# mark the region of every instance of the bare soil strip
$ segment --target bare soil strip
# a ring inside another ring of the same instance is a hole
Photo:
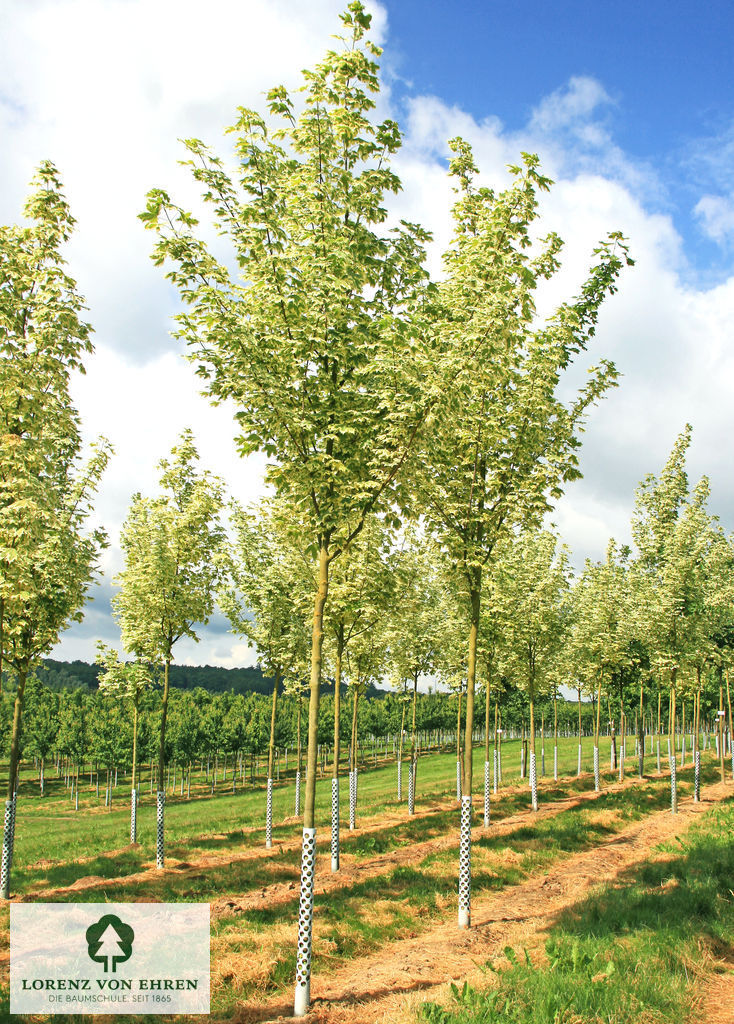
[[[415,843],[370,859],[343,853],[340,859],[340,872],[330,873],[329,832],[324,828],[317,865],[316,894],[329,892],[386,872],[396,867],[420,860],[430,853],[458,847],[458,830],[446,836]],[[192,877],[204,871],[252,860],[275,860],[281,853],[300,850],[302,841],[299,835],[289,840],[275,840],[270,851],[260,846],[218,854],[208,854],[189,861],[168,860],[165,871],[180,877]],[[53,888],[38,886],[17,897],[17,901],[60,900],[77,892],[116,886],[142,888],[153,880],[159,881],[165,875],[151,863],[151,867],[125,876],[109,878],[94,875],[80,878],[68,886]],[[212,917],[220,917],[285,902],[293,898],[294,882],[273,885],[240,897],[224,897],[212,903]],[[365,820],[355,831],[343,831],[344,837],[366,835],[454,809],[459,814],[456,800],[450,799],[418,808],[412,820],[407,817],[407,808]],[[542,804],[532,821],[554,816],[573,807],[594,802],[604,793],[614,792],[642,784],[635,775],[608,786],[599,793],[591,790]],[[491,826],[492,835],[503,834],[531,821],[529,808],[493,822]],[[529,792],[526,785],[503,787],[502,795]],[[475,807],[479,810],[483,796],[475,797]]]
[[[595,885],[612,882],[629,866],[656,856],[652,849],[656,844],[684,834],[700,814],[731,793],[731,786],[719,783],[702,789],[702,800],[697,804],[690,800],[681,802],[677,816],[666,810],[654,813],[591,849],[569,857],[542,876],[473,901],[471,930],[459,932],[453,916],[416,936],[391,943],[376,953],[356,959],[329,974],[315,975],[312,981],[312,1011],[307,1020],[316,1024],[396,1024],[415,1020],[415,1012],[424,1001],[446,999],[449,982],[487,983],[480,967],[500,956],[507,945],[532,950],[540,946],[559,913],[587,897]],[[290,992],[287,997],[256,1006],[244,1006],[233,1019],[238,1024],[252,1024],[293,1019]],[[734,1024],[730,1001],[718,1002],[730,1016],[700,1016],[701,1024]],[[714,994],[718,1000],[727,995],[728,991]]]
[[[697,1009],[693,1018],[696,1024],[734,1024],[734,967],[730,966],[723,974],[716,975],[707,987],[701,1005]]]

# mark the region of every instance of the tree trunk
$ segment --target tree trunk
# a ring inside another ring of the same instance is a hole
[[[484,771],[484,828],[489,827],[490,823],[490,773],[489,750],[490,743],[489,738],[490,714],[491,668],[488,668],[486,685],[485,700],[485,748]]]
[[[718,718],[719,720],[719,749],[721,778],[722,784],[725,780],[725,762],[724,739],[724,719],[725,715],[724,708],[723,685],[722,677],[723,675],[721,665],[718,668],[720,687],[720,701]]]
[[[461,711],[463,691],[460,685],[458,699],[456,737],[457,780],[457,802],[460,802],[462,789],[461,766]]]
[[[165,791],[163,787],[165,746],[165,735],[169,689],[170,653],[164,664],[164,687],[163,691],[158,764],[157,817],[156,867],[161,870],[164,866],[164,835]]]
[[[397,767],[398,779],[398,800],[402,802],[402,777],[401,773],[402,769],[402,763],[403,741],[406,707],[406,704],[403,700],[401,719],[400,733],[398,745]]]
[[[320,684],[322,667],[323,617],[328,594],[329,570],[328,537],[321,537],[319,547],[319,568],[318,587],[315,597],[312,636],[306,786],[304,812],[300,895],[294,1011],[294,1016],[305,1016],[308,1012],[310,1001],[311,949],[315,860],[315,796],[318,744],[318,717],[320,697]]]
[[[462,779],[460,841],[459,887],[459,906],[458,923],[460,928],[470,928],[471,882],[471,827],[473,726],[477,649],[480,613],[481,571],[475,568],[472,573],[470,588],[470,603],[471,613],[467,670],[467,687],[463,775]]]
[[[0,898],[9,899],[10,875],[14,843],[15,819],[15,800],[16,780],[19,762],[20,740],[24,690],[27,677],[27,668],[18,669],[18,679],[15,699],[10,751],[7,794],[5,808],[2,855],[2,865],[0,873]]]
[[[694,727],[693,748],[694,770],[694,802],[699,802],[700,798],[700,762],[699,739],[700,709],[701,681],[701,671],[700,666],[697,666],[697,690],[694,700]]]
[[[275,732],[278,694],[281,670],[279,665],[276,664],[271,713],[270,733],[268,755],[268,766],[266,800],[266,848],[272,848],[272,806],[273,772],[275,749]],[[225,778],[226,776],[226,759],[225,761]],[[233,767],[233,777],[236,775]]]
[[[331,869],[333,873],[339,870],[340,862],[340,823],[339,790],[340,732],[341,685],[342,665],[344,642],[344,628],[342,623],[339,627],[337,636],[335,675],[334,718],[334,745],[331,799]]]
[[[416,735],[417,686],[418,672],[415,668],[413,682],[412,716],[411,735],[411,754],[409,770],[409,816],[414,815],[415,803],[417,764]]]
[[[594,745],[594,769],[595,791],[600,791],[599,751],[601,694],[603,677],[603,670],[600,670],[599,675],[596,705],[596,715]]]
[[[534,705],[534,669],[531,668],[529,682],[529,713],[530,717],[529,740],[529,762],[531,797],[531,805],[534,812],[538,811],[537,786],[537,774],[536,755]]]
[[[730,750],[732,771],[732,776],[734,779],[734,733],[732,730],[732,706],[730,690],[729,673],[729,669],[726,669],[725,676],[726,680],[727,699],[728,709]]]
[[[672,746],[670,758],[669,762],[671,775],[671,811],[673,814],[677,813],[677,777],[676,768],[677,766],[675,744],[676,691],[677,669],[673,668],[671,675],[671,710],[669,718],[669,733],[671,737]]]
[[[354,830],[356,823],[357,777],[358,750],[357,745],[357,716],[359,689],[359,679],[353,686],[353,703],[350,748],[350,789],[349,812],[349,830]]]
[[[644,683],[641,675],[640,684],[640,699],[638,723],[638,756],[639,778],[643,780],[644,776],[645,730],[644,721]]]

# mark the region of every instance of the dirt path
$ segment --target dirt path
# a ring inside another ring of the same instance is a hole
[[[396,1024],[415,1020],[415,1012],[423,1001],[445,999],[450,981],[487,982],[479,968],[489,959],[500,956],[506,945],[534,949],[544,941],[545,933],[560,912],[588,896],[594,886],[612,881],[626,868],[650,857],[654,845],[684,833],[698,816],[730,792],[730,787],[719,783],[702,789],[702,802],[683,801],[676,816],[667,811],[655,812],[590,850],[569,857],[545,874],[473,902],[472,929],[459,933],[453,917],[413,938],[397,941],[374,954],[356,959],[331,974],[312,978],[312,1011],[307,1020],[317,1024]],[[244,1007],[234,1019],[237,1024],[252,1024],[291,1019],[291,993],[264,1005]],[[710,1024],[734,1024],[731,1016],[711,1017]]]
[[[421,860],[430,853],[459,846],[457,833],[415,843],[369,859],[342,852],[339,874],[331,875],[330,870],[329,833],[325,828],[321,833],[317,869],[320,879],[315,890],[317,894],[331,891],[384,873],[404,864]],[[168,859],[165,871],[180,877],[192,877],[204,871],[252,860],[262,861],[278,859],[282,853],[300,851],[302,839],[298,836],[287,840],[275,840],[270,851],[261,845],[217,854],[209,854],[187,861]],[[17,898],[21,901],[60,900],[77,892],[110,887],[139,887],[164,877],[152,863],[143,870],[120,877],[84,876],[68,886],[53,888],[37,886]],[[286,902],[292,898],[296,882],[285,882],[272,885],[241,897],[224,897],[212,902],[212,916],[217,917]],[[418,809],[412,820],[407,817],[407,808],[365,820],[352,832],[344,829],[342,837],[367,835],[452,810],[458,811],[456,801],[450,798]],[[606,786],[599,794],[591,790],[541,804],[535,820],[554,816],[573,807],[593,802],[605,793],[614,792],[641,784],[637,776],[629,776],[622,782]],[[503,834],[529,822],[529,808],[492,822],[492,835]],[[527,785],[505,786],[502,796],[527,792]],[[478,811],[483,798],[479,795],[474,800]]]
[[[693,1018],[697,1024],[734,1024],[734,968],[730,965],[728,970],[720,975],[716,975],[707,987],[701,1005],[697,1010]]]

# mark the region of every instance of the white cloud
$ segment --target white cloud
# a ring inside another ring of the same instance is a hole
[[[232,668],[249,667],[254,666],[257,662],[256,650],[247,644],[239,643],[235,643],[231,647],[225,654],[213,653],[211,659],[211,664],[224,668]]]
[[[714,241],[720,244],[734,240],[734,193],[728,196],[716,195],[704,195],[698,202],[694,208],[694,212],[704,233]]]
[[[582,138],[592,140],[595,145],[609,137],[597,126],[591,129],[591,116],[597,112],[598,108],[611,104],[612,100],[600,82],[588,76],[573,76],[566,85],[543,98],[535,108],[530,119],[529,129],[532,134],[543,135],[552,134],[572,126]]]

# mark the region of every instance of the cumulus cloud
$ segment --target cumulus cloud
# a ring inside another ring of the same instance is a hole
[[[730,243],[734,238],[734,193],[728,196],[716,195],[704,195],[698,202],[694,208],[694,213],[698,220],[701,228],[708,237],[719,244]]]

